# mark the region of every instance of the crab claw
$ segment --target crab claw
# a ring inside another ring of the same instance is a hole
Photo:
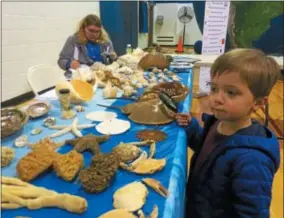
[[[153,189],[159,194],[164,197],[167,197],[168,195],[168,191],[158,180],[151,178],[143,178],[142,181],[147,185]]]
[[[151,213],[148,218],[157,218],[158,216],[158,209],[157,205],[154,205],[153,211]]]

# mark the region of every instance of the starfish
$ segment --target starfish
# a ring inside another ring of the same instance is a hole
[[[100,153],[99,144],[108,140],[110,137],[109,135],[97,136],[96,136],[92,134],[88,134],[88,135],[75,139],[70,140],[66,140],[65,143],[73,145],[75,147],[76,151],[81,153],[87,150],[91,151],[92,154],[98,154]]]
[[[79,130],[87,128],[89,128],[93,127],[97,124],[86,124],[78,125],[78,118],[74,118],[74,119],[71,125],[55,125],[48,127],[51,129],[60,129],[60,130],[54,133],[49,136],[51,138],[57,137],[65,134],[71,132],[76,136],[78,137],[82,137],[83,136],[81,132]]]

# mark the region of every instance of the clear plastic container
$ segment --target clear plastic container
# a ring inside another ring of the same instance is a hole
[[[126,51],[127,54],[131,54],[132,53],[132,49],[131,44],[127,44]]]

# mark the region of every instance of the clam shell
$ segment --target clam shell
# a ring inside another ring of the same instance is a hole
[[[48,127],[52,126],[56,124],[56,118],[54,117],[49,117],[45,119],[44,120],[43,125],[47,127]]]
[[[17,138],[16,139],[14,143],[16,147],[23,147],[28,144],[28,137],[24,135],[21,136]]]
[[[39,102],[32,104],[27,108],[27,112],[30,117],[33,118],[37,118],[43,116],[48,113],[48,112],[50,109],[50,105],[48,103],[42,102]]]
[[[40,128],[36,128],[32,130],[31,133],[32,135],[36,135],[41,133],[42,131],[42,129]]]

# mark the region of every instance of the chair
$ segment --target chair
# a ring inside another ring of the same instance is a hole
[[[54,66],[50,65],[40,64],[42,65],[37,65],[29,68],[28,70],[27,77],[28,82],[34,93],[37,97],[40,93],[39,92],[43,91],[55,86],[58,82],[62,81],[66,81],[66,79],[60,69]]]

